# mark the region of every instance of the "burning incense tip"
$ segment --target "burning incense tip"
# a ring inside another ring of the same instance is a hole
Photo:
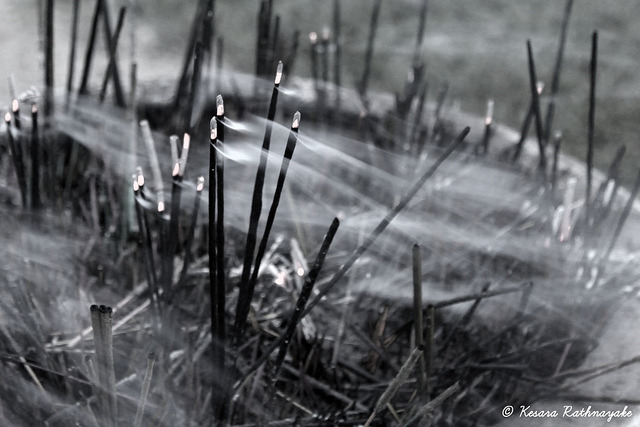
[[[494,111],[494,102],[491,98],[487,103],[487,111],[485,121],[485,125],[489,126],[490,125],[492,124],[492,120]]]
[[[137,177],[134,175],[132,184],[134,193],[138,193],[140,188],[140,187],[137,181]]]
[[[165,208],[165,205],[163,201],[159,201],[158,204],[158,208],[157,206],[158,213],[160,213],[164,212]]]
[[[31,110],[32,114],[36,114],[38,112],[38,108],[37,104],[33,104]]]
[[[14,113],[18,112],[20,108],[19,103],[17,99],[13,99],[12,104],[12,110]]]
[[[11,114],[8,112],[7,112],[4,117],[6,123],[9,124],[11,121]]]
[[[210,139],[211,141],[215,141],[217,138],[217,120],[215,116],[211,118],[210,125]]]
[[[538,81],[536,85],[536,91],[537,91],[539,95],[543,92],[545,85],[543,81]]]
[[[186,169],[186,165],[188,157],[190,146],[190,135],[186,132],[183,137],[183,145],[181,155],[178,161],[178,173],[177,171],[179,177],[183,177]]]
[[[178,162],[176,162],[172,171],[172,177],[174,178],[179,176],[180,174],[180,163]]]
[[[141,171],[137,171],[137,183],[140,188],[144,187],[145,181],[144,175],[143,175]]]
[[[203,176],[199,176],[197,182],[196,190],[198,193],[202,192],[202,191],[204,187],[204,178]]]
[[[276,75],[275,80],[274,82],[276,86],[280,84],[282,76],[283,70],[283,65],[282,61],[279,61],[277,67]]]
[[[294,129],[298,129],[300,124],[301,116],[299,111],[298,111],[294,114],[293,121],[291,128]]]
[[[224,116],[224,104],[222,95],[217,95],[216,100],[216,104],[217,108],[216,113],[217,116]]]
[[[310,42],[315,45],[317,42],[317,33],[313,32],[312,31],[309,35]]]

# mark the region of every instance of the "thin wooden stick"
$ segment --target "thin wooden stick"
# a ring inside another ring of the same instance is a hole
[[[378,399],[370,416],[364,426],[365,427],[369,426],[376,416],[379,413],[383,410],[395,395],[401,386],[405,384],[415,364],[425,350],[421,347],[414,348],[396,376]]]
[[[210,311],[211,329],[212,337],[217,337],[218,326],[217,321],[217,308],[218,300],[216,290],[217,277],[216,248],[216,242],[217,238],[216,234],[215,217],[216,195],[216,178],[217,156],[215,145],[217,141],[217,121],[215,116],[210,120],[210,126],[209,167],[209,174],[208,215],[208,227],[209,235],[208,240],[210,281],[209,285],[210,293]]]
[[[339,218],[334,218],[324,238],[319,252],[313,266],[309,272],[301,290],[294,310],[289,320],[288,326],[283,336],[284,337],[280,345],[278,354],[275,361],[273,371],[273,382],[277,381],[278,375],[290,343],[301,317],[302,312],[310,296],[316,281],[317,277],[323,266],[325,258],[340,224]]]
[[[246,320],[248,315],[254,290],[250,286],[250,280],[251,270],[254,260],[254,253],[257,237],[257,230],[262,208],[262,196],[268,157],[270,146],[273,123],[275,116],[280,83],[282,76],[282,62],[280,62],[277,69],[271,99],[267,116],[267,120],[258,169],[256,175],[253,192],[250,213],[250,220],[243,260],[243,268],[236,310],[234,329],[234,345],[237,345],[244,333]]]
[[[155,353],[148,353],[147,361],[147,365],[143,382],[142,386],[141,395],[138,405],[134,422],[134,427],[141,427],[144,413],[144,409],[146,405],[151,383],[155,361]]]
[[[108,425],[112,426],[117,424],[117,403],[115,385],[115,376],[113,354],[112,315],[112,309],[103,305],[99,306],[93,304],[90,308],[98,368],[97,377],[99,383],[97,388],[100,392],[101,396],[99,400],[102,402],[101,413]]]

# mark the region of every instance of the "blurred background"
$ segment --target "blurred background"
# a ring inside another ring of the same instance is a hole
[[[450,84],[449,101],[469,113],[484,115],[488,98],[495,101],[494,121],[519,129],[529,103],[525,40],[532,39],[539,79],[550,86],[565,2],[554,0],[488,0],[481,2],[462,0],[429,0],[424,49],[431,101],[444,83]],[[627,184],[633,181],[640,159],[640,145],[637,138],[640,130],[640,81],[638,49],[640,45],[640,23],[632,11],[638,10],[640,0],[618,0],[612,3],[576,0],[573,6],[556,110],[555,128],[564,132],[563,150],[580,158],[586,155],[589,67],[592,30],[599,30],[599,52],[596,115],[596,165],[605,169],[619,145],[628,145],[623,167]],[[196,0],[109,0],[114,27],[119,6],[128,6],[119,54],[121,74],[127,77],[132,51],[132,30],[135,30],[135,52],[140,78],[147,88],[174,82],[178,75],[190,27],[196,8]],[[11,101],[7,77],[12,74],[18,94],[33,86],[42,87],[43,76],[38,45],[38,10],[42,0],[0,0],[0,38],[2,57],[0,65],[0,107],[8,108]],[[412,58],[417,31],[421,0],[382,0],[370,85],[371,90],[392,92],[402,90]],[[254,70],[257,18],[260,2],[256,0],[217,0],[216,5],[216,31],[224,40],[224,67],[250,73]],[[296,29],[300,30],[300,43],[294,74],[309,77],[310,44],[308,34],[332,27],[332,1],[274,0],[275,13],[281,16],[281,35],[290,39]],[[343,85],[352,87],[361,79],[373,0],[342,0]],[[55,40],[56,88],[66,86],[73,0],[55,0]],[[95,0],[81,0],[74,87],[78,86]],[[106,58],[104,43],[101,37],[97,42],[98,53],[92,74],[95,91],[105,70]]]

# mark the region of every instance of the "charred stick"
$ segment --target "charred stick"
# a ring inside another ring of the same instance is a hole
[[[86,94],[88,90],[88,84],[92,60],[95,46],[95,42],[97,34],[97,30],[99,23],[99,19],[102,12],[104,0],[97,0],[93,15],[92,22],[90,29],[89,38],[87,44],[87,49],[85,55],[85,59],[81,82],[79,89],[79,94]]]
[[[38,116],[38,108],[36,104],[34,104],[31,109],[32,115],[32,125],[30,147],[30,153],[32,166],[31,179],[31,205],[32,209],[38,209],[41,207],[40,190],[40,154],[39,139]]]
[[[336,89],[336,110],[340,111],[341,101],[340,91],[341,85],[341,60],[342,52],[341,29],[341,15],[340,0],[333,0],[333,29],[335,50],[334,55],[334,82]],[[291,70],[287,70],[290,74]]]
[[[250,220],[245,249],[242,274],[236,311],[234,330],[235,334],[234,340],[236,346],[244,333],[245,323],[249,312],[251,300],[253,296],[253,290],[250,286],[250,281],[251,270],[254,259],[254,253],[257,237],[257,230],[262,207],[262,196],[268,157],[270,146],[273,121],[275,116],[280,83],[282,75],[282,62],[279,62],[277,70],[275,80],[267,117],[267,121],[262,146],[258,168],[256,175],[250,212]]]
[[[184,108],[182,125],[184,133],[189,132],[195,133],[195,130],[191,124],[196,96],[199,90],[202,66],[202,54],[203,48],[201,43],[197,42],[194,50],[193,69],[191,77],[191,86],[187,103]]]
[[[126,13],[126,8],[124,6],[120,8],[117,20],[116,27],[113,37],[112,43],[110,44],[109,57],[109,61],[108,65],[107,70],[103,79],[101,89],[99,94],[99,98],[100,102],[103,102],[105,97],[108,83],[111,78],[114,67],[120,34],[123,26],[124,20]]]
[[[278,354],[273,369],[273,382],[277,381],[278,375],[290,343],[298,324],[302,317],[302,313],[314,287],[317,277],[323,266],[325,258],[340,224],[339,219],[335,217],[325,236],[318,254],[313,266],[309,272],[301,290],[294,310],[289,321],[287,328],[283,335],[283,339],[280,345]]]
[[[190,63],[191,65],[194,50],[196,43],[201,33],[201,28],[203,21],[202,17],[206,14],[208,6],[207,4],[213,0],[200,0],[197,5],[195,15],[190,29],[189,40],[188,40],[180,76],[174,97],[173,103],[174,107],[173,111],[180,111],[180,106],[188,89],[189,79],[188,71]]]
[[[250,281],[250,288],[255,288],[257,281],[261,262],[266,251],[269,237],[275,218],[286,177],[290,161],[296,146],[297,140],[297,134],[300,122],[300,112],[294,114],[293,122],[283,157],[283,159],[274,195],[265,226],[262,238],[259,245],[256,257],[255,264]]]
[[[133,186],[135,206],[135,211],[140,235],[139,244],[142,250],[143,262],[148,285],[151,292],[150,298],[152,303],[152,309],[157,321],[159,319],[158,294],[156,284],[154,264],[152,260],[153,258],[151,246],[151,240],[149,236],[150,231],[147,224],[145,222],[145,217],[143,213],[141,204],[139,199],[140,195],[140,187],[138,179],[138,176],[134,175],[133,180]]]
[[[68,68],[67,79],[67,93],[71,94],[73,87],[73,82],[75,75],[75,63],[76,59],[77,39],[78,26],[80,6],[80,0],[74,0],[73,5],[72,19],[72,23],[70,41],[70,48]]]
[[[598,33],[593,31],[592,38],[592,45],[590,65],[590,83],[589,102],[588,125],[586,170],[587,175],[586,180],[585,208],[587,212],[585,216],[588,228],[591,217],[591,202],[592,180],[594,142],[595,108],[596,75],[597,67]]]
[[[358,90],[361,98],[365,98],[367,92],[371,70],[371,65],[376,34],[378,25],[378,20],[382,0],[375,0],[370,20],[369,33],[365,55],[364,69],[362,78]]]
[[[45,17],[45,87],[44,110],[45,119],[52,115],[53,111],[53,105],[54,101],[53,97],[54,83],[54,0],[46,0]]]
[[[566,42],[569,19],[570,18],[573,0],[567,0],[565,7],[561,28],[561,32],[552,80],[550,101],[547,107],[547,112],[545,122],[545,140],[548,141],[550,139],[553,122],[555,106],[555,100],[559,87],[560,76]]]
[[[109,6],[108,0],[104,0],[102,10],[103,24],[104,22],[105,41],[108,52],[115,52],[116,48],[116,43],[112,34],[110,19],[110,12],[108,8]],[[119,107],[125,107],[126,105],[122,87],[118,65],[117,61],[109,62],[109,70],[110,68],[114,84],[114,92],[116,103]]]
[[[416,243],[413,247],[412,254],[413,291],[414,332],[416,347],[424,347],[424,336],[422,310],[422,266],[420,245]],[[418,377],[418,389],[421,393],[425,387],[426,371],[425,356],[424,351],[420,358]]]
[[[536,81],[537,81],[535,66],[530,40],[527,40],[527,48],[529,72],[529,80],[532,97],[533,112],[534,116],[539,149],[539,167],[544,178],[546,175],[546,158],[545,147],[546,143],[544,139],[541,117],[539,97]]]
[[[211,324],[212,342],[214,342],[213,338],[217,337],[218,333],[217,316],[217,307],[218,301],[216,290],[217,277],[216,250],[216,240],[217,242],[215,219],[216,193],[216,178],[217,154],[215,145],[217,141],[217,119],[213,117],[210,123],[209,169],[208,171],[209,175],[208,214],[208,229],[209,233],[208,240],[210,281],[209,285],[210,291],[210,308]]]
[[[554,136],[553,143],[553,161],[551,175],[551,180],[552,196],[555,196],[557,187],[558,164],[560,148],[562,140],[562,136],[563,136],[561,131],[557,131]]]
[[[218,151],[216,161],[216,185],[217,215],[215,224],[216,226],[216,269],[217,273],[216,282],[217,304],[217,319],[219,347],[220,351],[219,358],[220,366],[224,368],[224,360],[225,322],[226,282],[225,265],[225,245],[224,222],[224,132],[225,111],[222,97],[218,94],[217,101],[216,123],[217,125],[217,138],[214,148]]]

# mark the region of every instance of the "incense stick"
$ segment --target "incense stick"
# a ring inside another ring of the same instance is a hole
[[[222,97],[218,94],[217,101],[216,123],[217,129],[217,137],[214,148],[218,152],[216,156],[216,184],[215,188],[217,203],[217,215],[215,224],[216,228],[216,270],[217,274],[216,281],[217,306],[218,348],[218,361],[220,369],[224,370],[225,361],[224,356],[224,345],[226,332],[225,321],[226,290],[225,253],[224,216],[224,131],[225,111]]]
[[[261,263],[267,247],[269,237],[275,218],[291,158],[295,149],[297,141],[297,134],[300,122],[300,112],[295,112],[290,132],[285,150],[281,167],[274,195],[268,215],[262,238],[260,242],[250,282],[250,288],[254,289],[256,286]]]
[[[420,245],[416,243],[413,247],[412,252],[413,293],[414,334],[415,340],[416,347],[424,347],[424,336],[422,310],[422,266]],[[420,358],[420,368],[417,374],[418,378],[418,389],[421,393],[425,387],[426,372],[425,355],[424,351]]]
[[[41,209],[40,188],[40,153],[39,140],[38,117],[38,108],[36,104],[33,104],[31,109],[32,115],[32,128],[30,146],[30,153],[32,166],[31,177],[31,205],[32,209]]]
[[[194,205],[192,210],[191,221],[185,242],[183,268],[176,288],[180,288],[186,278],[189,266],[192,261],[193,257],[192,245],[193,243],[197,221],[199,213],[201,194],[204,188],[204,177],[200,176],[197,181],[196,188],[196,195],[194,201]]]
[[[45,70],[45,85],[44,112],[45,120],[51,116],[53,112],[54,98],[53,89],[54,91],[54,0],[45,0],[45,62],[44,66]]]
[[[72,22],[70,40],[69,60],[68,64],[67,81],[67,94],[70,95],[73,89],[73,83],[75,75],[75,67],[76,55],[77,39],[78,25],[80,9],[80,0],[74,0],[73,3]],[[67,102],[70,100],[67,98]]]
[[[591,217],[591,203],[592,179],[594,140],[595,110],[595,100],[596,82],[597,62],[598,40],[598,33],[593,31],[592,38],[592,44],[590,66],[590,82],[588,124],[587,147],[586,170],[585,211],[586,209],[585,217],[587,228],[588,229]]]
[[[114,93],[117,107],[125,107],[126,105],[122,87],[118,65],[117,61],[109,62],[109,67],[113,79],[114,87]],[[102,6],[103,28],[105,35],[105,43],[107,48],[107,52],[111,52],[115,51],[115,42],[111,32],[109,4],[107,0],[105,0]]]
[[[531,45],[531,41],[527,39],[527,48],[530,84],[530,89],[532,96],[532,103],[539,149],[539,167],[544,179],[546,173],[546,163],[545,144],[542,126],[539,97],[536,84],[537,80],[534,60]]]
[[[93,304],[90,308],[92,326],[93,330],[98,372],[97,373],[98,384],[97,389],[99,390],[101,405],[101,413],[108,425],[117,425],[117,405],[115,385],[115,378],[113,354],[112,319],[112,309],[103,305],[99,306]]]
[[[363,74],[358,88],[358,92],[362,98],[366,98],[371,70],[371,65],[376,34],[378,25],[378,21],[381,4],[381,0],[375,0],[371,14],[367,44],[365,55]]]
[[[97,34],[97,30],[99,22],[99,18],[102,11],[103,3],[106,0],[97,0],[92,19],[86,53],[85,54],[85,59],[81,82],[79,89],[79,94],[85,94],[87,93],[90,71],[93,58],[93,54],[95,46],[95,41]]]
[[[244,254],[243,268],[237,305],[234,328],[234,344],[237,345],[244,332],[246,320],[249,312],[251,300],[253,296],[253,290],[250,286],[250,276],[254,258],[254,253],[257,237],[257,230],[262,207],[262,195],[264,184],[267,163],[270,146],[273,121],[275,116],[280,83],[282,76],[282,62],[280,62],[277,69],[267,117],[267,121],[262,146],[258,168],[256,175],[253,192],[250,213],[250,219],[249,226]]]
[[[564,11],[563,19],[561,27],[561,33],[554,68],[551,87],[551,95],[549,103],[547,107],[547,112],[545,122],[545,140],[548,141],[550,139],[554,115],[556,98],[559,87],[560,76],[562,65],[567,36],[568,25],[572,7],[573,0],[567,0]]]
[[[300,292],[295,308],[289,320],[288,326],[284,334],[274,366],[273,371],[273,382],[277,381],[278,375],[283,362],[291,340],[299,322],[302,317],[302,313],[314,287],[317,277],[323,266],[325,258],[340,224],[339,218],[334,218],[324,238],[320,249],[312,268],[309,272]]]
[[[441,165],[462,143],[471,129],[467,126],[440,156],[415,182],[405,195],[383,219],[369,235],[365,241],[356,249],[341,267],[322,288],[301,314],[300,319],[304,318],[346,274],[358,259],[364,254],[391,222],[415,196],[430,177],[432,177]],[[269,356],[282,342],[284,338],[282,336],[274,341],[268,349],[264,351],[263,355],[252,364],[246,371],[242,377],[236,384],[242,385],[244,381],[257,369],[260,367]]]
[[[209,176],[208,213],[208,228],[209,234],[208,238],[209,264],[210,311],[212,342],[214,342],[213,337],[217,337],[218,330],[217,313],[218,298],[216,290],[217,278],[217,264],[216,243],[217,239],[216,232],[215,208],[216,204],[216,179],[217,157],[216,149],[215,145],[217,141],[217,121],[215,116],[210,120],[210,127],[209,166],[208,170]]]

